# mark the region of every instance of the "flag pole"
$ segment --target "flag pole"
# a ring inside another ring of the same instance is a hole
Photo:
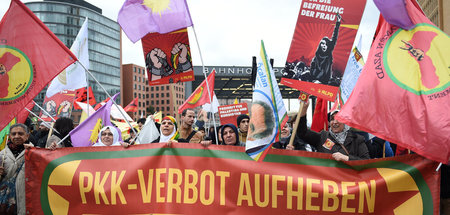
[[[59,145],[61,143],[71,135],[69,134],[67,134],[64,138],[59,141],[56,145]],[[56,131],[56,130],[55,129],[55,131]]]
[[[125,115],[122,111],[118,106],[116,102],[112,99],[110,95],[106,90],[95,77],[82,63],[78,61],[79,63],[85,70],[96,82],[100,86],[110,99],[117,108],[121,114],[124,118],[127,123],[130,127],[134,134],[137,136],[136,130],[132,129],[133,127],[127,119]]]
[[[41,118],[26,107],[25,108],[26,110],[34,116],[41,120],[44,124],[55,132],[59,134],[61,134],[56,130],[54,129],[52,125],[48,123]]]
[[[213,122],[216,144],[216,145],[220,145],[218,143],[218,140],[217,131],[215,118],[213,110],[213,106],[211,96],[212,93],[210,91],[209,84],[208,82],[204,64],[200,48],[198,40],[194,26],[192,24],[192,30],[193,28],[194,35],[199,52],[201,62],[202,66],[202,72],[205,78],[207,88],[208,96],[211,106],[211,110]]]
[[[440,162],[440,163],[436,169],[436,172],[438,172],[442,165],[442,162]]]
[[[290,140],[288,145],[292,146],[293,148],[293,143],[297,132],[297,128],[298,128],[301,115],[301,113],[305,105],[309,98],[309,95],[301,91],[299,99],[301,100],[300,105],[295,122],[295,125],[294,125]]]
[[[86,76],[87,90],[87,105],[89,105],[90,105],[89,98],[89,76]],[[87,111],[87,117],[88,117],[90,116],[89,111],[89,106],[88,106]],[[84,69],[84,66],[83,67]]]
[[[34,104],[42,110],[45,114],[51,118],[53,122],[57,121],[44,109],[40,106],[33,100],[32,100]]]

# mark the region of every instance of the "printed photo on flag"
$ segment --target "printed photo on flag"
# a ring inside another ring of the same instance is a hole
[[[183,29],[178,31],[165,34],[153,33],[147,35],[142,39],[142,43],[144,54],[147,73],[148,75],[149,85],[158,85],[182,82],[193,81],[194,79],[194,75],[190,50],[187,29]]]
[[[252,97],[252,103],[250,111],[250,116],[249,129],[246,144],[246,153],[253,159],[257,161],[262,161],[264,158],[267,151],[273,143],[279,140],[279,136],[281,129],[288,120],[287,112],[285,108],[281,93],[276,80],[274,72],[269,62],[265,49],[263,41],[261,41],[261,49],[259,58],[257,64],[257,72],[254,91]]]
[[[285,85],[305,92],[330,101],[334,101],[345,70],[347,60],[351,50],[354,39],[356,35],[366,2],[365,0],[349,0],[345,1],[312,2],[306,1],[302,2],[295,30],[286,62],[281,83]],[[327,8],[326,12],[321,8]]]
[[[43,120],[48,122],[52,121],[52,118],[56,120],[57,119],[61,117],[69,117],[70,119],[73,104],[75,96],[75,91],[71,90],[64,90],[60,92],[59,92],[51,97],[45,97],[42,107],[46,112],[50,114],[50,116],[49,116],[41,110],[40,116]]]

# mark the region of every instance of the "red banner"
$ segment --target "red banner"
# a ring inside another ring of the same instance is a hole
[[[28,214],[100,214],[276,214],[384,214],[428,214],[438,214],[439,206],[439,173],[435,172],[437,163],[415,155],[361,161],[339,162],[332,160],[329,154],[272,149],[268,153],[263,162],[254,162],[244,151],[245,147],[211,145],[206,149],[198,144],[172,144],[172,148],[166,148],[164,143],[134,145],[124,150],[121,146],[65,148],[52,151],[44,149],[31,149],[26,152],[26,201]]]
[[[149,85],[158,85],[182,82],[193,81],[194,79],[194,75],[190,51],[187,29],[183,29],[181,30],[164,34],[154,33],[150,33],[141,39],[142,43],[145,59],[149,83]]]
[[[286,62],[281,83],[287,86],[298,89],[305,92],[333,102],[345,70],[347,60],[351,51],[353,42],[356,35],[366,2],[362,0],[333,1],[329,0],[304,0],[302,3],[289,52]]]
[[[64,90],[49,98],[45,96],[44,102],[42,107],[51,117],[50,117],[41,110],[40,117],[41,118],[45,121],[52,121],[51,116],[56,120],[60,117],[66,117],[70,118],[71,113],[74,100],[75,96],[75,91],[73,90]]]
[[[220,122],[221,125],[229,124],[233,124],[238,127],[237,124],[237,117],[242,114],[248,114],[248,108],[247,103],[238,103],[240,104],[235,104],[220,106],[218,107]]]

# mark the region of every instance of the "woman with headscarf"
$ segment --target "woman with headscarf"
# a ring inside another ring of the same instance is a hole
[[[100,131],[98,135],[99,135],[99,137],[98,142],[93,145],[94,146],[114,146],[121,145],[125,148],[126,148],[130,145],[128,143],[122,142],[119,141],[119,134],[117,130],[114,126],[104,126]]]
[[[333,159],[340,161],[357,160],[370,159],[369,151],[368,150],[363,137],[355,133],[349,129],[350,127],[338,121],[334,118],[338,111],[333,111],[330,115],[329,122],[330,120],[330,126],[328,131],[322,131],[318,133],[307,128],[306,123],[306,112],[310,102],[307,102],[301,111],[301,116],[297,132],[298,137],[302,139],[309,144],[313,146],[317,149],[317,152],[327,153],[332,154]]]
[[[221,134],[223,141],[223,145],[230,145],[237,146],[241,146],[238,136],[238,130],[236,126],[232,124],[224,124],[221,130]]]
[[[177,124],[175,118],[174,118],[171,116],[166,116],[162,119],[160,129],[160,137],[157,138],[153,143],[165,142],[169,145],[173,142],[177,142],[178,138],[179,138],[179,134],[177,130]]]

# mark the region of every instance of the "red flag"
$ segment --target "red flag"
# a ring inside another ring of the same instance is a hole
[[[20,111],[18,115],[17,113],[16,120],[17,118],[16,123],[25,123],[25,122],[28,117],[30,113],[28,110],[29,110],[32,111],[32,110],[35,105],[35,103],[33,101],[29,103],[23,108],[23,110]],[[27,110],[25,108],[29,109]]]
[[[319,132],[323,130],[327,130],[328,126],[328,119],[327,115],[328,107],[328,103],[326,100],[319,98],[317,98],[317,102],[314,113],[311,128],[311,130],[313,130],[317,132]]]
[[[77,59],[67,47],[19,0],[12,0],[9,8],[0,23],[0,110],[0,129],[5,127],[45,86],[49,82],[58,74]]]
[[[81,109],[81,107],[75,102],[87,103],[87,95],[88,93],[87,88],[81,88],[76,91],[76,93],[74,103],[74,109]],[[96,104],[95,96],[94,95],[91,87],[89,87],[89,104],[92,105]]]
[[[215,70],[213,70],[210,75],[208,75],[207,79],[209,88],[209,92],[208,93],[207,83],[205,79],[196,89],[191,95],[180,107],[178,111],[178,113],[182,113],[183,110],[189,108],[193,108],[199,106],[200,106],[206,103],[210,103],[211,100],[212,102],[213,96],[214,85],[215,75]],[[210,98],[207,96],[210,95]]]
[[[97,104],[94,108],[94,110],[97,110],[105,104],[111,99],[109,97],[107,98],[101,102]]]
[[[382,26],[369,53],[369,58],[348,101],[336,116],[338,120],[358,129],[363,130],[381,138],[407,148],[423,156],[440,162],[447,163],[450,157],[450,78],[449,73],[450,57],[450,49],[447,48],[450,43],[449,37],[434,25],[416,8],[411,0],[406,0],[406,7],[410,18],[415,25],[413,29],[407,31],[385,22]]]
[[[133,99],[133,101],[127,105],[124,109],[126,112],[137,112],[138,110],[138,98],[134,98],[136,99]]]

